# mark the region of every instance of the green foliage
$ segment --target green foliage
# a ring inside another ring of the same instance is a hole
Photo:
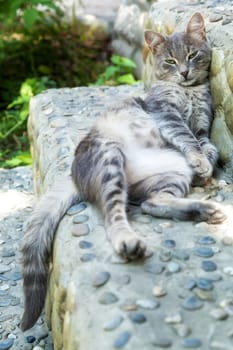
[[[86,86],[93,82],[97,85],[108,84],[112,85],[123,84],[133,84],[135,80],[133,74],[135,64],[129,59],[113,55],[109,66],[108,39],[105,34],[95,28],[91,28],[78,23],[75,19],[68,25],[63,20],[63,14],[58,6],[59,2],[54,0],[0,0],[0,128],[0,166],[12,167],[24,164],[30,164],[29,143],[26,130],[30,98],[44,90],[51,87],[80,86]]]
[[[0,166],[12,167],[24,164],[31,164],[31,157],[28,151],[21,151],[29,148],[28,141],[25,130],[27,118],[29,113],[29,106],[30,98],[35,95],[41,92],[50,86],[51,87],[55,86],[55,82],[49,81],[48,77],[42,77],[40,78],[31,78],[27,79],[22,83],[20,88],[19,95],[8,105],[6,110],[3,111],[1,116],[0,133],[0,144],[2,145],[0,155]],[[12,160],[7,160],[9,153],[9,140],[13,139],[20,150],[11,153]]]
[[[60,10],[52,0],[0,0],[0,119],[0,166],[14,166],[30,162],[28,149],[29,145],[26,130],[29,103],[30,97],[50,87],[58,87],[88,85],[89,82],[94,82],[105,67],[107,46],[107,39],[101,32],[92,30],[74,21],[72,25],[65,24]]]
[[[110,85],[129,84],[133,84],[137,82],[134,77],[133,72],[133,71],[136,67],[135,63],[130,59],[125,57],[114,55],[111,58],[112,65],[108,66],[105,70],[99,77],[95,84],[96,85]]]

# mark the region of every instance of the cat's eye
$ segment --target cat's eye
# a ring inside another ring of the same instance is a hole
[[[188,59],[190,60],[194,58],[198,55],[198,51],[195,51],[193,52],[188,55]]]
[[[173,59],[166,59],[166,61],[165,59],[166,63],[173,65],[177,64],[175,63],[177,62]]]

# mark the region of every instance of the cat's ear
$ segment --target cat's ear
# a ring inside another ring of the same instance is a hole
[[[145,30],[144,35],[146,43],[149,48],[152,52],[152,53],[156,51],[156,47],[165,41],[165,37],[161,34],[155,32],[151,30]]]
[[[187,29],[186,30],[188,34],[195,36],[200,39],[205,40],[206,40],[206,36],[205,25],[203,16],[200,13],[196,12],[198,13],[194,13],[187,25]]]

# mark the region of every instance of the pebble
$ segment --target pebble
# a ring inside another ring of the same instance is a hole
[[[80,258],[80,260],[83,262],[88,262],[93,261],[96,257],[96,255],[92,253],[87,253],[83,254]]]
[[[9,299],[5,300],[0,300],[0,307],[7,307],[11,305],[11,300]]]
[[[146,322],[146,318],[144,314],[139,312],[133,312],[129,314],[129,316],[130,320],[134,323],[140,324]]]
[[[81,202],[81,203],[74,205],[68,209],[67,214],[68,215],[74,215],[79,213],[87,208],[86,204],[83,202]]]
[[[161,338],[157,337],[159,338],[155,337],[157,338],[152,341],[153,346],[163,348],[168,348],[172,346],[172,341],[170,339],[166,338]]]
[[[233,276],[233,267],[232,266],[228,266],[223,268],[223,272],[227,275]]]
[[[172,252],[173,257],[179,260],[185,261],[189,259],[190,257],[190,256],[189,252],[184,249],[177,249]]]
[[[10,279],[11,278],[5,275],[0,275],[0,281],[9,281]]]
[[[214,246],[213,248],[212,246],[212,249],[214,253],[214,254],[222,252],[221,251],[221,250],[218,246]]]
[[[217,22],[223,19],[223,16],[220,14],[214,13],[210,15],[209,18],[209,22]]]
[[[155,264],[149,264],[145,266],[145,271],[149,272],[156,275],[161,274],[164,270],[165,269],[164,265],[157,263],[153,263]]]
[[[164,321],[166,322],[164,323],[170,324],[174,324],[181,323],[182,321],[182,317],[180,313],[177,313],[170,315],[166,317]]]
[[[223,193],[219,192],[214,198],[214,202],[215,201],[219,203],[223,202],[225,199],[225,197]],[[224,25],[223,22],[222,24]]]
[[[35,342],[36,338],[34,336],[30,336],[30,335],[26,337],[26,339],[27,343],[31,343]]]
[[[15,252],[11,250],[8,251],[6,250],[2,252],[2,256],[3,258],[7,257],[11,257],[15,256]]]
[[[200,339],[196,338],[187,338],[182,341],[182,346],[185,348],[197,348],[202,346],[202,343]]]
[[[113,304],[114,303],[118,302],[119,299],[118,298],[114,293],[108,292],[104,292],[99,298],[99,303],[105,305]]]
[[[201,264],[201,268],[205,271],[207,272],[211,272],[217,270],[217,264],[215,262],[207,260],[203,260]]]
[[[172,258],[172,252],[168,250],[166,251],[164,250],[160,252],[159,255],[159,259],[163,262],[167,262],[171,260]]]
[[[216,240],[211,236],[202,236],[204,237],[200,237],[197,241],[197,243],[204,245],[216,244],[214,243],[216,243]]]
[[[214,301],[215,299],[214,295],[212,294],[214,293],[209,292],[209,291],[197,288],[195,288],[194,292],[197,297],[202,300],[207,301]]]
[[[200,289],[207,290],[208,290],[208,291],[213,289],[214,288],[213,284],[209,279],[199,278],[197,281],[197,285]]]
[[[161,234],[163,233],[163,228],[161,226],[157,225],[158,226],[154,226],[153,229],[156,233]]]
[[[0,267],[0,274],[1,274],[11,271],[11,267],[10,267],[7,265],[5,265],[1,264]]]
[[[116,339],[114,343],[114,347],[117,349],[121,349],[122,348],[127,344],[131,337],[131,333],[127,331],[125,331],[120,334],[119,335]]]
[[[14,297],[11,301],[10,305],[12,306],[16,306],[19,305],[21,301],[20,298]]]
[[[185,280],[183,284],[182,283],[183,288],[187,290],[191,290],[196,287],[196,280],[190,278],[190,279]]]
[[[78,215],[74,216],[74,217],[72,221],[74,224],[82,224],[88,221],[89,220],[89,216],[87,215]]]
[[[166,295],[167,293],[166,289],[164,287],[160,286],[154,286],[153,290],[152,291],[153,295],[157,297],[162,297]]]
[[[208,257],[212,257],[214,254],[213,250],[211,248],[203,247],[199,247],[194,249],[194,253],[196,256],[208,258]]]
[[[163,228],[170,228],[174,226],[175,225],[171,222],[162,222],[164,223],[160,223],[159,226]]]
[[[0,285],[0,291],[6,291],[10,289],[10,285],[8,284],[2,284],[4,285]]]
[[[173,328],[177,334],[178,336],[183,337],[187,337],[191,332],[191,328],[185,324],[175,324],[174,323]]]
[[[48,335],[48,332],[42,330],[37,336],[38,343],[39,341],[40,343],[40,341],[45,339]]]
[[[92,283],[92,284],[94,287],[98,287],[102,286],[107,283],[110,277],[111,276],[109,272],[105,271],[102,271],[98,273],[94,276]]]
[[[88,224],[74,224],[72,228],[72,235],[77,237],[82,236],[88,235],[90,231]]]
[[[105,331],[110,331],[114,330],[119,327],[122,322],[123,322],[124,318],[121,316],[119,316],[113,319],[109,322],[105,324],[103,328],[104,328]]]
[[[14,343],[14,340],[12,339],[7,339],[1,342],[0,343],[0,350],[7,350],[11,348]]]
[[[179,264],[175,262],[169,262],[167,265],[167,270],[172,273],[176,273],[180,271],[181,269],[181,268],[180,264]]]
[[[16,281],[22,280],[23,277],[21,272],[16,272],[18,271],[14,272],[9,276],[11,280]]]
[[[173,248],[177,245],[176,244],[175,240],[169,239],[165,240],[162,242],[162,244],[163,246],[167,248]]]
[[[136,301],[136,305],[139,307],[146,309],[151,310],[155,309],[159,307],[160,303],[157,301],[146,299],[140,299]]]
[[[229,313],[225,312],[227,311],[221,308],[214,308],[216,309],[212,309],[210,312],[210,314],[214,319],[219,320],[223,320],[227,319],[229,315],[227,314]]]
[[[121,285],[126,285],[130,283],[131,281],[131,276],[126,274],[124,275],[118,276],[116,282]]]
[[[88,241],[83,240],[79,242],[79,247],[82,249],[91,249],[89,248],[93,247],[93,243],[92,243]]]
[[[221,241],[224,245],[228,246],[233,245],[233,238],[228,236],[224,236],[226,237],[223,237]]]
[[[192,296],[184,300],[183,305],[182,303],[183,308],[184,308],[191,311],[194,310],[202,308],[204,304],[203,303],[203,302],[196,297],[194,296]]]
[[[136,311],[138,308],[136,304],[132,302],[133,303],[123,303],[125,304],[121,305],[121,309],[125,311]]]

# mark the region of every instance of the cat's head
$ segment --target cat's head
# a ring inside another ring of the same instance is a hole
[[[208,76],[211,57],[211,50],[207,42],[206,38],[204,20],[200,13],[195,13],[189,21],[185,32],[178,33],[168,36],[163,35],[150,30],[145,30],[145,40],[153,55],[154,63],[154,70],[156,78],[160,80],[165,80],[175,82],[183,86],[191,86],[203,83]]]

